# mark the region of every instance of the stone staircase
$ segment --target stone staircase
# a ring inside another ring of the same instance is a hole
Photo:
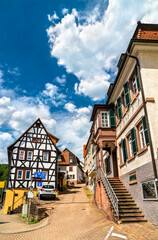
[[[143,213],[140,211],[132,197],[119,178],[108,178],[108,180],[112,187],[119,201],[118,206],[119,204],[119,221],[118,219],[113,208],[114,207],[112,207],[114,218],[115,221],[119,223],[138,222],[147,222],[147,221],[144,217]]]

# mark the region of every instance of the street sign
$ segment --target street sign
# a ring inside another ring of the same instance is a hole
[[[0,188],[4,188],[5,184],[5,182],[4,181],[0,181]]]
[[[29,199],[33,198],[34,194],[33,192],[28,192],[28,197]]]
[[[40,187],[42,187],[42,182],[37,182],[37,186]]]
[[[34,175],[34,177],[41,178],[41,179],[45,179],[46,175],[46,173],[44,172],[35,172]]]

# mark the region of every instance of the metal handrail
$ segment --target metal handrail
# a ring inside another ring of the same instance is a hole
[[[13,212],[13,208],[16,203],[20,200],[22,199],[25,200],[23,199],[27,196],[25,195],[22,196],[22,197],[17,200],[17,201],[13,203],[11,207],[11,208]],[[22,205],[23,203],[23,202],[22,200]],[[25,201],[26,203],[26,198]]]
[[[119,207],[118,205],[119,201],[113,189],[106,176],[103,170],[104,169],[100,169],[102,173],[101,176],[102,181],[107,193],[110,200],[112,204],[116,214],[119,220]]]
[[[101,170],[100,165],[97,170],[97,179],[100,179],[101,177]]]

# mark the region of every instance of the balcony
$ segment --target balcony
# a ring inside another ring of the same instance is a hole
[[[102,141],[111,142],[115,142],[116,140],[116,132],[115,128],[108,127],[106,128],[100,127],[102,128],[98,128],[96,134],[94,136],[94,141],[95,141],[97,142],[100,138]]]

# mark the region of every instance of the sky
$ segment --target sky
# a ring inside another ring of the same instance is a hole
[[[40,118],[48,131],[60,139],[58,143],[60,150],[67,148],[75,154],[82,160],[83,150],[83,144],[86,144],[88,138],[91,125],[90,118],[94,104],[105,104],[107,98],[106,94],[110,83],[114,82],[117,72],[117,63],[121,53],[126,51],[129,42],[137,25],[137,21],[144,23],[158,23],[157,12],[158,14],[158,1],[156,0],[86,0],[25,0],[1,0],[0,3],[0,147],[0,163],[7,163],[7,147],[11,144],[38,118]]]

